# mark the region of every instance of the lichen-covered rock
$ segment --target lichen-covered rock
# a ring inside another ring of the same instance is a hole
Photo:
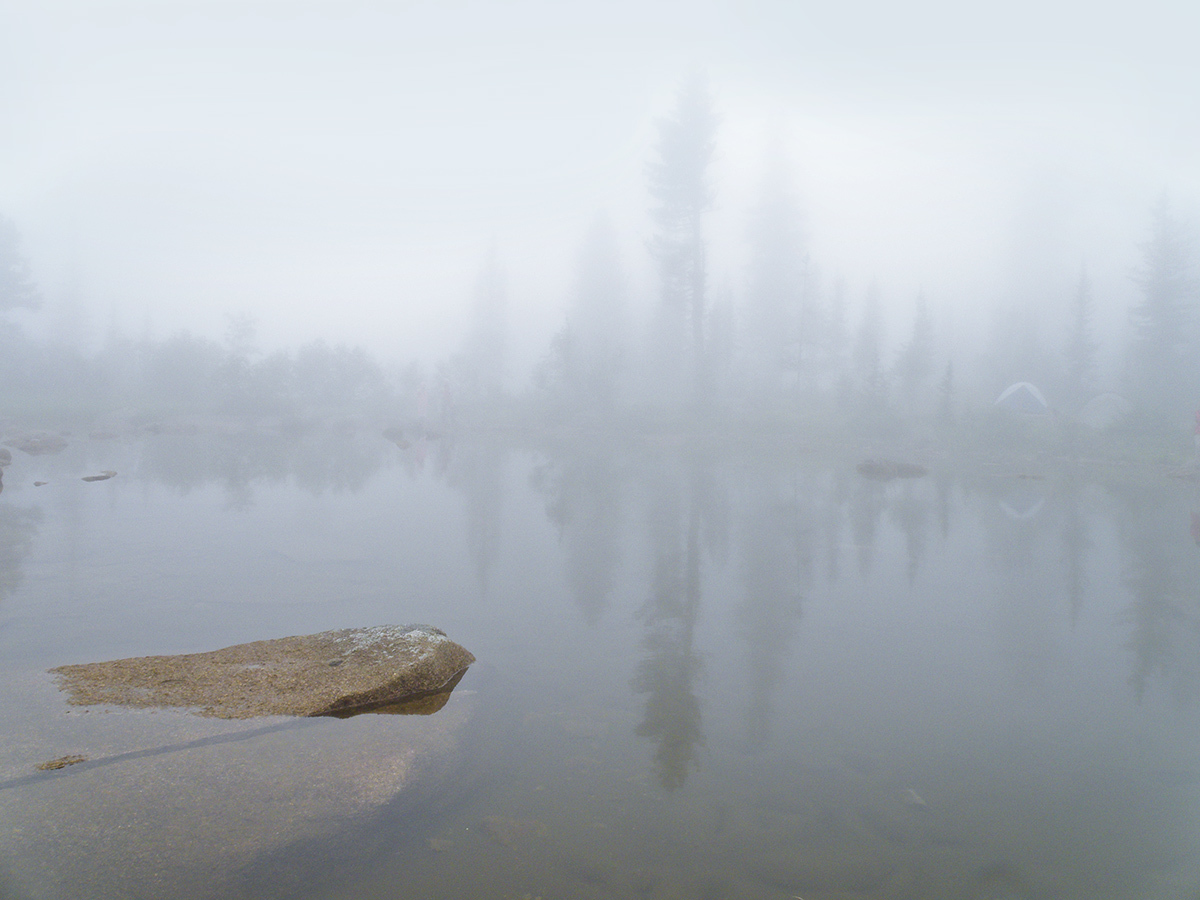
[[[431,712],[440,707],[436,695],[447,695],[475,657],[436,627],[413,625],[348,629],[241,644],[211,652],[183,655],[142,657],[87,664],[61,666],[52,670],[73,705],[110,704],[137,707],[193,707],[203,715],[232,719],[274,715],[303,716],[345,715],[421,699],[421,706],[407,711]]]

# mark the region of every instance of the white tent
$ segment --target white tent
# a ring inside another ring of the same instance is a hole
[[[1049,405],[1041,391],[1034,384],[1027,382],[1017,382],[1006,388],[994,402],[995,406],[1015,412],[1038,415],[1037,414],[1049,414]]]

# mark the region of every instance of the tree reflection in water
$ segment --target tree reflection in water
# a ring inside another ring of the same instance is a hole
[[[658,744],[654,756],[657,777],[664,788],[672,792],[683,785],[691,768],[696,765],[699,746],[703,743],[700,705],[695,694],[695,681],[703,666],[694,649],[695,631],[701,600],[701,558],[700,539],[707,497],[705,474],[695,465],[685,488],[672,472],[659,472],[649,515],[649,543],[653,557],[651,595],[638,614],[648,630],[642,644],[648,655],[639,663],[633,684],[635,692],[648,695],[643,719],[636,729],[638,735],[652,739]]]

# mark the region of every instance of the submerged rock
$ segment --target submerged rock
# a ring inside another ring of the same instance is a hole
[[[295,716],[342,716],[409,703],[412,707],[397,711],[427,713],[437,711],[475,657],[435,627],[416,625],[348,629],[248,643],[205,653],[143,657],[77,665],[64,665],[51,670],[73,705],[112,704],[135,707],[194,707],[203,715],[229,719],[276,715]]]
[[[53,703],[54,687],[46,676],[27,682],[29,716],[14,731],[20,738],[0,743],[0,894],[13,882],[21,898],[87,896],[91,900],[126,900],[131,897],[169,897],[175,900],[216,900],[331,895],[340,884],[355,884],[363,868],[372,866],[431,804],[458,793],[460,778],[469,778],[467,733],[477,695],[457,690],[434,716],[363,715],[352,718],[271,718],[249,722],[193,715],[182,709],[105,709],[106,715]]]
[[[116,476],[117,472],[112,470],[105,470],[97,475],[85,476],[81,479],[85,482],[96,482],[110,479],[115,476]]]

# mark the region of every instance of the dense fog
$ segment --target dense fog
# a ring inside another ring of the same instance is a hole
[[[5,5],[0,43],[0,368],[6,417],[59,413],[113,422],[173,413],[307,420],[335,416],[444,429],[477,422],[674,421],[678,412],[837,428],[946,428],[989,412],[1009,385],[1029,381],[1055,422],[1107,427],[1118,418],[1184,443],[1200,396],[1194,226],[1200,211],[1195,57],[1187,43],[1199,15],[1182,4],[1151,4],[1134,15],[1057,3],[978,11],[936,4],[608,4],[591,8],[536,2],[455,4],[110,2]]]

